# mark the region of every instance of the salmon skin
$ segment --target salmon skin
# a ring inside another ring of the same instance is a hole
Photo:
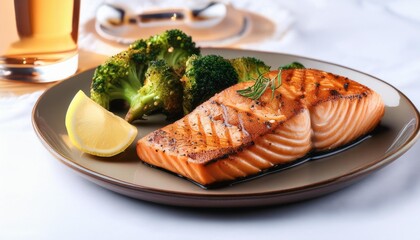
[[[199,106],[192,112],[176,122],[150,133],[137,142],[137,153],[141,160],[147,163],[183,176],[205,187],[225,182],[229,182],[253,176],[280,165],[289,164],[305,156],[311,151],[329,151],[350,143],[373,130],[379,123],[384,113],[384,104],[380,96],[371,89],[345,77],[313,69],[290,69],[279,72],[275,71],[268,73],[269,77],[275,77],[281,73],[282,85],[273,92],[269,87],[257,101],[239,95],[236,91],[252,86],[253,82],[240,83],[224,90]]]

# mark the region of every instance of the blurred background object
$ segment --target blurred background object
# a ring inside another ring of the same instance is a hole
[[[159,33],[165,30],[175,28],[180,29],[189,35],[201,46],[233,46],[244,43],[257,42],[274,36],[283,34],[288,28],[292,21],[290,13],[284,9],[278,11],[275,18],[269,18],[256,12],[249,11],[238,9],[228,1],[207,1],[177,0],[167,1],[163,0],[157,1],[141,1],[137,2],[122,0],[107,0],[100,5],[97,10],[94,25],[95,30],[99,36],[106,40],[117,42],[124,45],[128,45],[135,40],[141,38],[145,38]]]

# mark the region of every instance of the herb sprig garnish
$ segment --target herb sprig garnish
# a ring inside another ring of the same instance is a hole
[[[270,87],[272,91],[272,98],[274,98],[274,91],[281,86],[282,81],[281,76],[282,70],[291,69],[301,69],[306,68],[301,63],[297,62],[292,62],[291,64],[285,65],[279,67],[278,70],[277,76],[270,78],[263,75],[265,74],[260,74],[255,81],[254,85],[244,89],[238,90],[237,91],[239,95],[249,98],[253,100],[258,100],[267,89],[270,85]]]

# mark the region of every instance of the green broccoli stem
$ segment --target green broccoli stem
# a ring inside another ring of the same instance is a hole
[[[124,81],[120,82],[120,86],[111,86],[108,90],[109,101],[111,101],[117,99],[123,99],[129,103],[130,106],[133,98],[134,100],[135,98],[138,94],[138,90],[140,89],[142,85],[137,79],[129,78],[129,81]]]
[[[135,120],[136,119],[141,119],[142,117],[143,116],[148,114],[161,107],[163,102],[159,100],[157,94],[152,93],[145,95],[141,95],[138,93],[130,99],[130,107],[125,117],[126,122],[131,122]]]

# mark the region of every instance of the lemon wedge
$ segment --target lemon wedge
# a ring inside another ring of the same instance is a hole
[[[96,156],[107,157],[113,156],[124,151],[133,142],[137,135],[137,128],[118,116],[107,110],[92,100],[80,90],[74,97],[69,106],[66,114],[65,123],[69,138],[72,144],[77,148],[82,151]]]

